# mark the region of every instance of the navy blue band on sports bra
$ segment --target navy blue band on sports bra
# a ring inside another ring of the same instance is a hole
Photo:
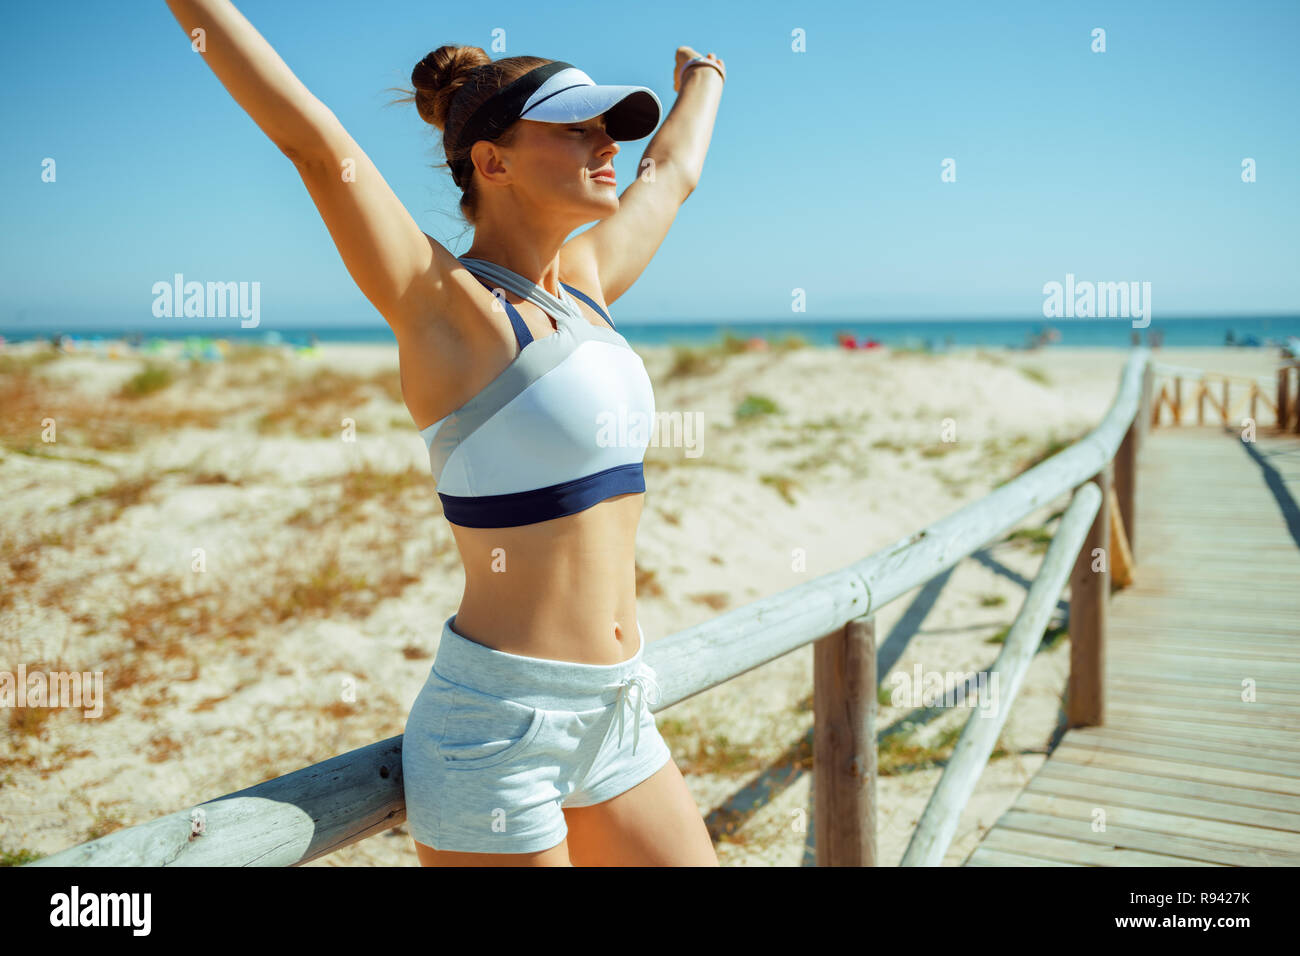
[[[539,489],[480,497],[450,495],[439,492],[448,522],[465,527],[484,528],[515,527],[576,513],[610,497],[627,493],[642,493],[646,491],[642,463],[637,462],[612,467],[597,473]]]
[[[616,328],[611,318],[594,300],[575,288],[566,284],[561,283],[564,289],[577,296],[605,319],[610,324],[611,328]]]
[[[643,461],[655,417],[653,389],[641,359],[616,329],[610,316],[587,295],[561,282],[561,299],[519,275],[487,261],[464,257],[460,261],[490,290],[501,287],[532,302],[557,321],[556,332],[536,340],[514,306],[502,298],[521,351],[510,365],[460,408],[420,431],[429,449],[431,469],[448,522],[465,527],[491,528],[520,526],[576,513],[614,495],[645,492]],[[565,293],[582,299],[605,319],[609,327],[593,325]]]
[[[514,305],[503,298],[501,302],[504,306],[510,319],[518,343],[521,349],[533,341],[534,337]],[[616,328],[612,320],[600,306],[591,298],[575,288],[565,283],[559,284],[570,293],[577,296],[585,302],[606,320],[612,328]],[[493,291],[493,284],[481,276],[477,276],[479,280],[489,291]]]

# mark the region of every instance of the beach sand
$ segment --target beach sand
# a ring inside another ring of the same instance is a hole
[[[0,714],[0,853],[54,852],[398,734],[435,654],[441,625],[461,600],[463,572],[430,478],[424,445],[400,399],[394,346],[325,345],[317,357],[239,350],[220,362],[178,367],[173,380],[138,378],[145,360],[69,354],[38,365],[22,359],[31,349],[9,347],[0,368],[0,669],[104,671],[104,715],[40,708]],[[670,348],[643,347],[660,412],[700,416],[696,449],[655,444],[645,458],[648,491],[637,547],[638,615],[650,641],[857,561],[976,500],[1056,446],[1076,440],[1102,420],[1114,397],[1127,351],[1096,349],[959,349],[942,354],[809,348],[716,354],[684,364]],[[811,770],[813,649],[809,645],[656,715],[726,865],[809,865],[813,857]],[[988,640],[1012,623],[1042,559],[1042,545],[1019,538],[998,541],[877,612],[877,642],[910,640],[892,672],[967,672],[991,665],[1001,646]],[[960,864],[1039,767],[1057,722],[1068,670],[1068,635],[1035,657],[999,745],[961,819],[944,865]],[[935,710],[880,745],[878,863],[898,864],[969,708]],[[1271,400],[1274,349],[1159,349],[1159,361],[1260,378]],[[308,865],[418,865],[403,824]],[[918,717],[911,708],[883,704],[877,722],[882,731]],[[1063,495],[1020,526],[1037,529],[1069,502]],[[944,418],[955,422],[956,442],[939,442]],[[341,439],[344,418],[355,422],[356,441]],[[792,571],[794,549],[806,553],[806,569]],[[1236,386],[1233,421],[1246,413]]]

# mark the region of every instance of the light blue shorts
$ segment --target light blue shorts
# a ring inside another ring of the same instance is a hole
[[[562,807],[583,807],[607,801],[649,778],[673,758],[649,708],[660,701],[655,672],[644,661],[645,635],[635,656],[616,665],[598,665],[513,655],[473,642],[452,630],[453,615],[445,621],[433,666],[409,713],[405,726],[402,754],[407,822],[414,839],[437,850],[528,854],[557,846],[568,834]]]

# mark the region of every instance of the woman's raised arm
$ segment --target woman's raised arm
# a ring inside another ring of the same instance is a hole
[[[297,168],[330,233],[349,272],[364,295],[397,332],[409,322],[421,321],[439,309],[448,275],[463,266],[447,249],[424,234],[334,114],[302,84],[268,43],[229,0],[165,0],[192,41],[196,30],[203,30],[201,55],[233,98]]]

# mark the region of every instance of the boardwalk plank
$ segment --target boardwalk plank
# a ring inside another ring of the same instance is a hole
[[[1300,804],[1296,796],[1222,784],[1151,775],[1140,771],[1124,771],[1109,767],[1049,760],[1041,766],[1036,776],[1071,779],[1102,785],[1114,785],[1127,789],[1179,796],[1185,796],[1238,805],[1247,808],[1274,810],[1285,813],[1300,812]]]
[[[1162,614],[1153,609],[1123,606],[1110,608],[1112,618],[1123,614],[1123,619],[1130,628],[1177,628],[1189,631],[1222,634],[1239,633],[1253,637],[1267,637],[1279,636],[1296,640],[1296,625],[1285,621],[1274,623],[1252,618],[1244,622],[1240,617],[1236,618],[1166,612]],[[1110,640],[1107,647],[1122,646],[1123,642],[1118,640]]]
[[[1013,809],[1005,813],[997,825],[1011,830],[1065,838],[1092,844],[1202,860],[1237,866],[1300,865],[1300,855],[1248,846],[1242,846],[1185,834],[1167,833],[1108,824],[1104,831],[1093,831],[1091,819],[1078,819]]]
[[[1129,704],[1181,707],[1193,707],[1202,718],[1226,714],[1234,716],[1257,712],[1271,716],[1293,718],[1296,729],[1300,733],[1300,708],[1293,704],[1258,699],[1250,702],[1241,701],[1238,697],[1231,697],[1204,691],[1199,694],[1171,692],[1163,695],[1147,687],[1135,687],[1118,680],[1108,686],[1108,701]]]
[[[1260,727],[1276,731],[1300,732],[1300,722],[1294,717],[1271,715],[1258,710],[1211,710],[1204,706],[1192,708],[1173,702],[1166,704],[1158,704],[1153,702],[1135,703],[1121,698],[1108,700],[1106,706],[1107,720],[1112,723],[1121,723],[1129,719],[1141,719],[1145,717],[1173,717],[1181,720],[1204,719],[1209,718],[1224,725],[1238,727]]]
[[[1225,865],[1187,858],[1109,846],[1023,831],[994,829],[977,849],[983,848],[1038,857],[1048,861],[1069,861],[1079,865],[1100,866],[1217,866]]]
[[[1163,681],[1175,684],[1182,683],[1195,683],[1231,686],[1239,690],[1243,687],[1241,674],[1175,673],[1166,668],[1129,663],[1107,664],[1107,679],[1116,678],[1137,681]],[[1271,679],[1267,676],[1249,675],[1257,694],[1262,696],[1265,692],[1281,694],[1291,691],[1296,687],[1295,682]]]
[[[1209,723],[1196,719],[1144,716],[1129,716],[1121,719],[1116,715],[1111,715],[1106,726],[1124,730],[1134,730],[1149,734],[1172,738],[1178,737],[1198,741],[1204,739],[1235,741],[1250,741],[1279,750],[1296,750],[1297,736],[1294,732],[1283,730],[1270,730],[1249,726],[1230,726]]]
[[[1235,658],[1228,653],[1213,656],[1191,652],[1163,652],[1130,644],[1121,645],[1107,648],[1108,658],[1120,662],[1131,661],[1135,663],[1146,662],[1166,667],[1179,666],[1184,672],[1209,674],[1239,671],[1244,667],[1253,666],[1254,662]],[[1300,664],[1293,664],[1283,661],[1268,662],[1268,670],[1273,674],[1300,681]]]
[[[1214,704],[1222,703],[1233,704],[1241,703],[1241,688],[1235,680],[1206,678],[1191,682],[1179,682],[1170,677],[1138,677],[1119,672],[1107,674],[1109,694],[1140,698],[1151,697],[1158,699],[1168,697],[1183,700],[1199,700]],[[1300,690],[1269,690],[1263,694],[1255,687],[1256,703],[1251,706],[1261,706],[1271,710],[1289,713],[1300,713]]]
[[[1175,836],[1191,836],[1245,849],[1252,848],[1294,859],[1295,863],[1300,863],[1300,834],[1293,832],[1176,813],[1171,810],[1152,810],[1032,790],[1024,790],[1014,805],[1015,809],[1090,824],[1097,810],[1103,810],[1107,833],[1115,826]]]
[[[992,849],[981,845],[975,849],[964,865],[969,866],[982,866],[1005,867],[1009,866],[1026,867],[1055,866],[1077,866],[1081,864],[1069,862],[1039,858],[1006,851]]]
[[[1063,743],[1052,754],[1050,759],[1170,777],[1208,782],[1222,782],[1231,785],[1300,797],[1300,779],[1221,766],[1210,766],[1145,755],[1141,756],[1107,751],[1091,746]]]
[[[1240,805],[1137,789],[1131,789],[1095,781],[1082,781],[1053,775],[1036,775],[1026,790],[1085,800],[1100,805],[1115,805],[1157,811],[1165,810],[1187,816],[1242,823],[1257,827],[1280,830],[1295,834],[1300,833],[1300,813],[1244,807]]]
[[[1103,733],[1077,734],[1072,745],[1081,747],[1090,746],[1100,751],[1147,756],[1180,763],[1197,764],[1218,768],[1230,767],[1237,770],[1253,771],[1300,779],[1300,762],[1290,759],[1286,753],[1271,757],[1260,756],[1257,752],[1248,754],[1243,751],[1232,754],[1200,746],[1198,742],[1186,741],[1180,743],[1171,741],[1158,742],[1126,739],[1122,736]]]
[[[1200,655],[1208,653],[1228,655],[1235,659],[1249,659],[1260,658],[1281,663],[1300,663],[1300,647],[1294,650],[1281,644],[1271,646],[1266,643],[1257,643],[1247,638],[1235,638],[1226,637],[1222,639],[1188,637],[1181,641],[1172,638],[1146,634],[1125,645],[1129,647],[1160,652],[1174,652],[1185,650]]]
[[[1271,648],[1275,647],[1285,650],[1295,647],[1300,639],[1293,635],[1255,632],[1249,625],[1213,630],[1171,623],[1148,624],[1140,626],[1124,618],[1108,620],[1108,629],[1115,639],[1136,640],[1174,638],[1184,635],[1187,639],[1199,642],[1213,641],[1225,646],[1234,647],[1239,641],[1254,646]]]

